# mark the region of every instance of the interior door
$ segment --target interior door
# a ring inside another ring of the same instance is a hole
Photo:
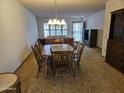
[[[78,41],[82,42],[82,34],[83,26],[82,22],[73,22],[73,35],[74,41]]]

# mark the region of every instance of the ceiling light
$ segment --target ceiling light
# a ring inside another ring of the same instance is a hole
[[[56,17],[53,19],[49,19],[48,24],[51,25],[66,25],[66,23],[64,19],[60,20],[58,19],[57,14],[57,1],[55,0],[55,13]]]

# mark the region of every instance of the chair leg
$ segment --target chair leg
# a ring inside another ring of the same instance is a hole
[[[39,77],[39,73],[41,68],[39,67],[41,66],[38,66],[37,75],[37,79]]]
[[[78,61],[77,64],[77,68],[80,73],[81,73],[80,67],[80,63]]]
[[[73,63],[71,63],[71,68],[73,77],[75,77],[75,69],[74,71],[75,67],[76,66],[73,67]],[[75,62],[74,64],[75,65]]]
[[[48,70],[48,64],[45,64],[45,78],[47,78]]]
[[[74,62],[74,67],[76,73],[77,68],[77,64],[78,63]]]
[[[53,74],[52,72],[53,76],[54,78],[56,74],[56,70],[53,66]]]
[[[21,86],[20,88],[21,83],[19,81],[18,84],[16,86],[16,93],[21,93]]]
[[[41,72],[41,66],[43,65],[39,66],[38,71]]]
[[[78,61],[77,63],[77,68],[79,69],[80,68],[79,63]]]

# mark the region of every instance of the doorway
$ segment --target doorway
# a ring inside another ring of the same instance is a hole
[[[74,41],[78,41],[82,42],[82,34],[83,28],[83,24],[80,20],[80,22],[73,22],[73,33],[72,31],[73,35]]]

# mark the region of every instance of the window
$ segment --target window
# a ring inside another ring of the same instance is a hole
[[[58,36],[62,35],[67,36],[67,25],[61,26],[63,25],[48,25],[48,23],[44,23],[44,35],[45,37],[50,36]]]

